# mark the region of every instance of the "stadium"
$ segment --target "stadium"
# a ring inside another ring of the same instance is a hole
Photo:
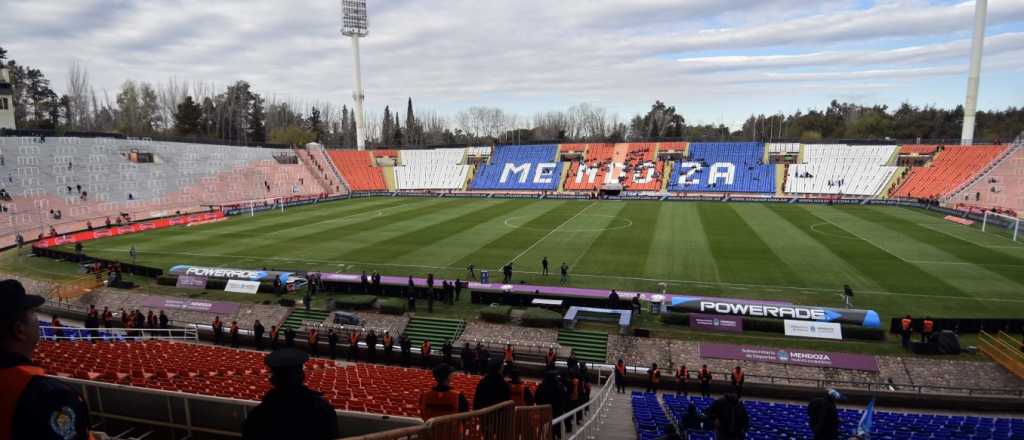
[[[728,438],[738,410],[723,415],[722,404],[742,407],[744,422],[735,439],[1024,439],[1024,247],[1019,232],[1024,203],[1024,127],[1014,127],[1011,139],[975,139],[970,87],[962,139],[743,139],[708,136],[628,136],[623,139],[487,141],[442,144],[375,141],[364,132],[358,43],[366,34],[366,2],[345,1],[343,33],[355,43],[356,89],[351,143],[308,138],[286,143],[126,134],[116,130],[68,130],[17,126],[25,117],[6,104],[21,82],[0,71],[0,238],[0,273],[46,301],[36,307],[39,340],[28,357],[45,377],[80,394],[95,439],[257,439],[248,428],[280,382],[273,355],[303,352],[299,384],[318,393],[329,408],[333,438],[388,439],[593,439]],[[450,384],[453,411],[435,413],[425,398],[442,374]],[[815,408],[827,401],[835,411],[834,433],[821,436]],[[18,424],[13,396],[0,407],[0,431]],[[74,412],[49,421],[53,430],[74,436]],[[277,410],[265,422],[306,434]],[[507,390],[501,399],[480,392],[496,380]],[[410,99],[408,133],[416,133]]]

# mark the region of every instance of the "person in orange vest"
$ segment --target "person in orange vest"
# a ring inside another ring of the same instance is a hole
[[[901,328],[901,344],[904,349],[909,348],[910,340],[912,333],[912,320],[911,315],[907,314],[900,322]]]
[[[421,345],[421,357],[424,368],[430,368],[431,358],[431,345],[429,339],[424,339]]]
[[[394,343],[393,338],[387,330],[383,336],[384,356],[384,363],[390,363],[393,350]]]
[[[276,351],[278,347],[279,337],[280,332],[276,325],[272,325],[270,332],[270,346],[272,351]]]
[[[504,350],[504,356],[503,360],[506,365],[511,365],[514,361],[514,350],[511,344],[507,344]]]
[[[622,358],[619,358],[616,364],[614,373],[615,377],[615,385],[617,393],[625,393],[625,374],[626,372],[624,362]]]
[[[432,372],[437,385],[432,388],[423,392],[420,397],[420,416],[425,422],[435,417],[469,411],[469,403],[463,394],[452,389],[449,383],[451,375],[454,369],[443,363],[436,366]]]
[[[731,374],[731,380],[733,388],[737,398],[742,398],[742,391],[745,378],[740,366],[736,366],[734,370]]]
[[[236,320],[232,322],[229,328],[229,333],[231,340],[231,344],[233,348],[239,348],[240,344],[239,337],[239,327]]]
[[[526,406],[535,404],[533,394],[528,384],[522,382],[520,378],[520,373],[518,369],[514,367],[510,367],[506,372],[509,378],[508,382],[510,399],[518,406]]]
[[[698,373],[698,377],[700,384],[700,388],[701,394],[703,398],[710,398],[710,383],[712,378],[706,364],[704,364]]]
[[[545,356],[546,366],[548,370],[555,368],[555,363],[557,359],[557,356],[553,348],[549,348],[549,350]]]
[[[349,335],[349,345],[350,343],[349,360],[354,361],[358,359],[358,346],[359,336],[358,331],[352,331]]]
[[[661,373],[660,369],[658,367],[657,363],[653,363],[648,372],[648,381],[647,392],[651,392],[655,393],[658,391],[658,387],[660,383]]]
[[[219,318],[219,316],[215,316],[215,320],[213,321],[212,326],[214,337],[214,341],[215,345],[220,345],[222,337],[223,324]]]
[[[687,381],[689,376],[688,370],[684,364],[677,368],[675,372],[676,384],[676,394],[682,394],[687,397],[688,395],[686,388]]]
[[[922,324],[922,333],[921,342],[923,343],[927,342],[930,337],[934,331],[934,323],[930,317],[926,317]]]
[[[44,370],[33,366],[30,357],[39,341],[40,332],[36,309],[46,302],[41,296],[27,294],[20,282],[13,280],[0,281],[0,440],[39,439],[93,439],[89,432],[90,420],[89,410],[82,396],[73,388],[55,379],[45,376]]]
[[[310,328],[307,334],[307,341],[309,345],[311,356],[316,357],[318,356],[319,342],[319,335],[318,331],[314,328]]]

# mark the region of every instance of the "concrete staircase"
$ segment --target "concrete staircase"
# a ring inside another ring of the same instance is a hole
[[[465,326],[464,320],[442,318],[422,317],[411,317],[405,329],[405,333],[415,347],[421,345],[424,339],[429,339],[432,345],[439,347],[445,341],[455,342],[461,334]]]
[[[296,330],[301,329],[303,321],[314,321],[321,322],[326,319],[330,313],[322,310],[307,310],[300,308],[294,308],[281,326],[282,329],[289,328]]]

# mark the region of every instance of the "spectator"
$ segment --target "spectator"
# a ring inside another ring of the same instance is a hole
[[[428,338],[425,338],[421,345],[421,357],[422,365],[426,368],[430,369],[431,359],[431,344]]]
[[[291,438],[317,440],[336,439],[339,435],[335,411],[320,393],[311,390],[303,385],[304,378],[303,365],[308,358],[306,354],[296,350],[283,350],[274,352],[267,356],[265,362],[271,371],[270,383],[274,386],[264,397],[261,403],[249,413],[244,423],[242,435],[243,440],[255,440]]]
[[[736,366],[730,377],[734,392],[736,394],[737,398],[742,399],[742,391],[745,379],[742,371],[740,366]]]
[[[466,372],[472,374],[476,371],[476,363],[477,365],[476,355],[475,351],[472,349],[469,342],[466,342],[463,347],[460,354],[461,359],[462,363],[462,369]]]
[[[708,409],[707,414],[708,418],[714,423],[718,440],[743,440],[746,432],[749,428],[749,416],[744,406],[734,394],[727,392],[724,396],[714,401]]]
[[[485,372],[490,359],[490,353],[482,344],[478,343],[476,347],[477,371],[481,372]]]
[[[285,346],[288,348],[294,348],[295,333],[294,329],[290,328],[285,328]]]
[[[548,347],[550,348],[545,356],[546,369],[551,369],[555,368],[557,356],[553,348]]]
[[[337,350],[338,337],[333,328],[329,329],[328,336],[329,354],[332,360],[336,360]]]
[[[442,358],[444,363],[449,365],[453,365],[452,352],[453,348],[451,342],[446,339],[442,346]]]
[[[365,341],[367,346],[367,358],[369,362],[374,362],[376,353],[377,337],[375,332],[372,328],[365,337]]]
[[[349,333],[349,360],[354,361],[358,359],[358,346],[359,336],[358,331],[353,331]]]
[[[231,346],[234,348],[239,348],[240,344],[239,327],[236,321],[232,321],[229,330],[231,341]]]
[[[270,332],[270,347],[272,351],[276,351],[278,347],[279,339],[279,330],[276,325],[272,325]]]
[[[537,405],[550,405],[552,409],[552,418],[557,418],[565,413],[565,392],[558,379],[558,375],[557,370],[549,369],[545,374],[541,383],[537,388],[535,395],[535,401]]]
[[[615,289],[612,289],[610,294],[609,295],[609,308],[614,309],[618,309],[619,307],[619,296]]]
[[[165,314],[163,310],[161,310],[160,309],[158,318],[159,328],[162,329],[168,329],[169,327],[169,317]]]
[[[501,373],[501,362],[496,360],[488,364],[485,376],[481,379],[476,388],[474,396],[473,409],[478,410],[506,401],[510,399],[509,386],[505,381]]]
[[[399,342],[402,360],[402,366],[408,367],[411,363],[411,342],[407,335],[403,333],[400,336]]]
[[[318,357],[319,341],[319,334],[316,328],[312,327],[307,331],[307,342],[309,346],[310,352],[312,357]]]
[[[264,327],[259,320],[255,320],[253,327],[253,333],[255,345],[257,350],[263,350],[263,336],[265,331]]]
[[[522,382],[520,378],[520,373],[518,369],[513,367],[507,369],[506,373],[509,377],[508,383],[510,398],[518,406],[534,405],[534,397],[528,384]]]
[[[626,372],[623,359],[619,358],[616,364],[614,373],[615,377],[615,385],[617,393],[625,393],[625,374]]]
[[[212,324],[213,333],[214,337],[214,341],[215,345],[220,345],[222,337],[223,324],[219,318],[219,316],[215,316],[215,318]]]
[[[385,331],[383,338],[384,352],[385,358],[385,362],[391,362],[391,357],[393,350],[393,337],[389,333],[389,331]]]
[[[147,314],[146,323],[148,328],[153,329],[159,328],[159,321],[156,315],[150,309]]]
[[[638,314],[636,315],[641,315],[642,313],[642,306],[640,300],[639,293],[635,293],[633,296],[632,301],[632,309]]]
[[[454,370],[446,364],[439,364],[432,371],[436,384],[432,389],[423,392],[420,397],[420,406],[421,418],[426,421],[436,417],[469,411],[469,405],[463,394],[453,390],[449,384],[451,374]]]
[[[840,423],[836,401],[842,399],[842,395],[837,391],[833,389],[828,389],[823,396],[812,399],[808,405],[808,419],[814,440],[838,440]]]
[[[704,416],[700,414],[695,404],[691,401],[688,406],[686,413],[683,418],[682,425],[683,429],[688,430],[703,430],[703,424]]]
[[[113,313],[107,308],[109,307],[104,307],[102,314],[103,324],[105,328],[112,328],[113,318]]]

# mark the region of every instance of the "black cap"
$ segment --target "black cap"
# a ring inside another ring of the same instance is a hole
[[[42,296],[26,294],[25,289],[19,281],[12,279],[0,281],[0,318],[7,319],[11,319],[20,316],[24,311],[38,307],[45,303],[45,299]]]
[[[265,357],[265,363],[271,370],[291,368],[302,368],[303,364],[308,360],[309,356],[304,352],[291,348],[285,348],[273,352]]]
[[[436,381],[440,382],[448,378],[451,373],[455,371],[452,367],[445,363],[441,363],[434,367],[432,371],[434,377]]]

